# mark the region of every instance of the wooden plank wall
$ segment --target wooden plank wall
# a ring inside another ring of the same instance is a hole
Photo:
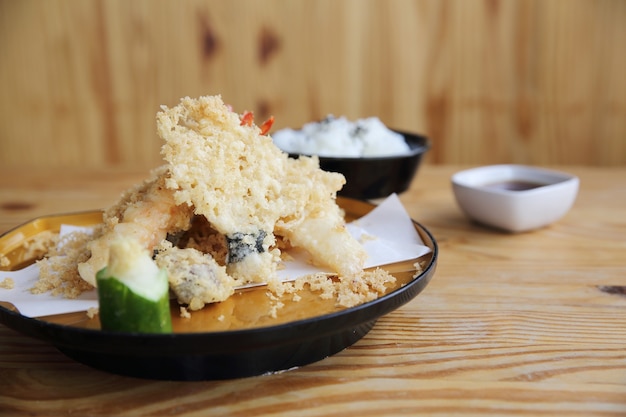
[[[79,169],[150,168],[160,164],[160,142],[155,133],[155,116],[160,104],[175,105],[180,97],[219,94],[238,111],[254,110],[258,121],[271,114],[276,117],[275,128],[295,127],[330,113],[356,118],[376,115],[391,127],[428,134],[434,142],[427,163],[485,164],[506,162],[539,164],[625,165],[626,157],[626,0],[201,0],[116,0],[98,1],[66,0],[0,0],[0,164],[18,169],[72,167]]]

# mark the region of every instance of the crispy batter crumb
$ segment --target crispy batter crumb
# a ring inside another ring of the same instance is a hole
[[[13,289],[15,284],[13,279],[9,277],[6,278],[0,282],[0,288],[5,289],[9,289],[7,290]]]
[[[394,283],[396,279],[386,271],[380,268],[374,270],[355,274],[354,276],[340,277],[338,294],[337,295],[337,302],[340,306],[348,308],[369,301],[376,299],[380,295],[384,293],[386,289],[386,284]]]
[[[184,306],[180,306],[180,317],[186,319],[191,318],[191,314],[188,309]]]
[[[287,294],[293,294],[292,301],[300,301],[301,297],[297,293],[307,287],[312,291],[319,292],[319,297],[323,299],[329,299],[336,298],[336,306],[341,307],[348,308],[377,298],[386,292],[389,286],[395,282],[396,278],[388,272],[381,268],[377,268],[371,271],[363,271],[352,275],[339,277],[322,273],[313,274],[299,278],[291,282],[284,283],[279,287],[272,289],[274,295],[280,296]]]
[[[418,261],[413,264],[413,265],[415,269],[416,270],[414,276],[413,274],[413,278],[417,278],[421,273],[423,273],[426,262],[424,261]]]
[[[86,313],[89,318],[92,319],[99,313],[99,309],[96,307],[92,307],[88,309]]]
[[[61,238],[57,245],[50,247],[45,257],[37,262],[40,270],[39,279],[30,290],[32,294],[38,294],[50,292],[54,295],[62,295],[67,298],[72,299],[77,297],[82,293],[93,289],[93,286],[82,279],[76,269],[76,264],[88,258],[89,254],[86,248],[86,243],[93,238],[89,233],[81,232],[73,232]]]
[[[23,257],[26,259],[38,259],[48,253],[50,249],[58,244],[59,240],[59,234],[49,230],[45,230],[38,234],[33,238],[24,242],[23,245]]]
[[[0,268],[5,268],[9,266],[11,262],[10,262],[9,258],[2,254],[0,254]]]

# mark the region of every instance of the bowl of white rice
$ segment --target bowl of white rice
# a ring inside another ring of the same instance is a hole
[[[338,194],[346,197],[367,200],[382,198],[394,193],[401,193],[407,190],[416,174],[423,156],[431,146],[426,136],[389,129],[376,117],[367,118],[351,121],[346,118],[329,115],[321,121],[307,123],[299,129],[288,128],[276,131],[271,135],[276,146],[293,157],[318,155],[322,170],[342,173],[346,178],[346,184]]]

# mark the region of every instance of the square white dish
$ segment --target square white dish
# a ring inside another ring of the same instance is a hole
[[[503,164],[472,168],[455,173],[451,179],[453,191],[458,205],[469,218],[486,225],[512,232],[521,232],[541,228],[556,221],[565,215],[573,205],[579,188],[579,179],[574,175],[563,172],[530,166],[510,164]]]

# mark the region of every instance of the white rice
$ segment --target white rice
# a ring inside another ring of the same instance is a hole
[[[336,117],[329,115],[324,120],[305,124],[300,130],[284,129],[275,132],[272,136],[274,143],[282,150],[289,153],[336,157],[372,157],[391,156],[407,154],[410,149],[403,136],[389,129],[376,117],[372,117],[351,122],[344,117]]]

